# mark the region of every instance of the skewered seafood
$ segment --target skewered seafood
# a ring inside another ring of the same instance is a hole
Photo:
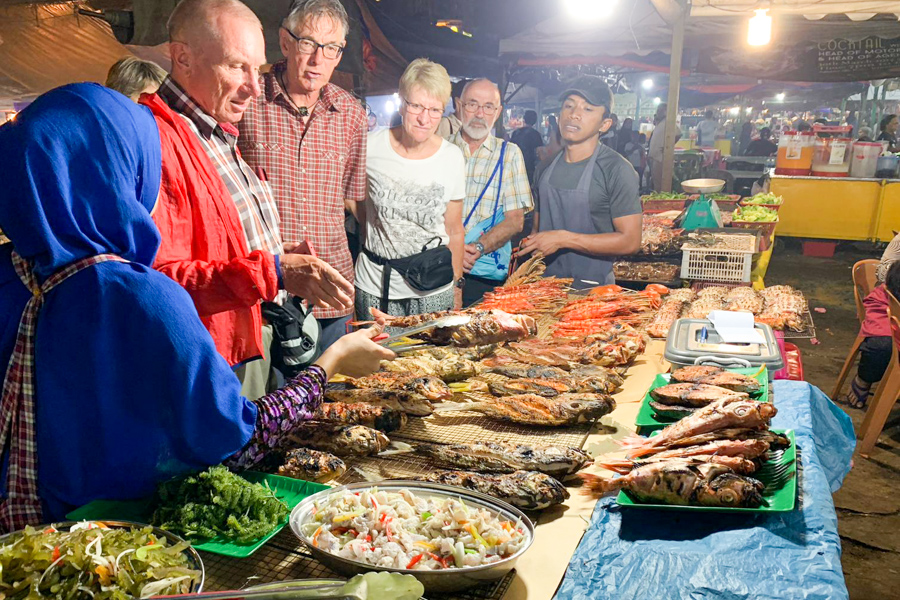
[[[531,394],[497,397],[488,402],[462,403],[439,407],[438,412],[465,410],[479,412],[491,417],[527,425],[554,426],[568,425],[586,422],[602,417],[615,409],[615,402],[611,397],[597,394],[563,394],[551,399]]]
[[[382,361],[382,368],[388,371],[407,374],[411,372],[417,374],[437,377],[448,383],[467,379],[477,374],[476,365],[473,361],[461,358],[452,358],[438,359],[428,354],[418,354],[414,356],[401,357],[391,361]]]
[[[573,474],[593,462],[591,456],[576,448],[562,446],[519,444],[507,442],[481,442],[470,444],[453,444],[447,445],[417,444],[417,451],[435,460],[440,466],[484,472],[511,473],[518,470],[537,471],[560,478]]]
[[[686,291],[693,295],[692,290],[686,289],[672,290],[647,327],[647,333],[653,337],[662,338],[667,337],[669,329],[680,316],[690,301],[680,298],[685,295],[678,292]]]
[[[390,443],[388,437],[380,431],[361,425],[353,425],[345,426],[313,421],[307,421],[292,430],[288,437],[289,443],[293,445],[306,447],[331,453],[337,456],[364,456],[376,454],[386,449]]]
[[[705,384],[751,394],[759,392],[761,387],[759,381],[752,377],[713,366],[690,366],[675,370],[670,377],[673,382]]]
[[[347,468],[345,463],[335,456],[326,452],[304,448],[298,448],[287,452],[283,464],[278,467],[277,474],[288,477],[320,483],[326,482],[339,477],[345,473]]]
[[[649,392],[651,397],[658,402],[665,404],[697,408],[724,399],[748,399],[748,394],[716,386],[699,383],[673,383],[653,389]]]
[[[362,403],[350,403],[337,402],[321,404],[312,417],[316,420],[348,425],[353,424],[362,425],[388,433],[398,430],[405,426],[407,421],[407,416],[405,412],[384,406],[378,406]]]
[[[510,474],[490,475],[461,471],[446,471],[433,473],[419,479],[421,480],[473,490],[495,497],[525,510],[541,510],[563,502],[569,497],[568,491],[558,480],[546,474],[534,471],[517,471]]]
[[[479,308],[483,310],[498,309],[506,312],[524,314],[540,314],[552,312],[566,301],[568,289],[572,282],[571,278],[564,278],[548,277],[513,285],[505,285],[485,294]]]
[[[737,474],[726,465],[693,460],[673,460],[645,464],[618,478],[606,479],[586,474],[581,475],[586,484],[588,494],[597,496],[613,491],[625,489],[642,502],[657,502],[666,504],[756,508],[762,504],[763,484],[758,480]]]
[[[429,400],[438,401],[449,399],[452,395],[452,390],[439,378],[432,376],[419,376],[389,372],[377,372],[368,376],[360,378],[348,378],[344,381],[352,388],[365,389],[371,389],[392,390],[416,393]]]
[[[622,441],[622,445],[629,449],[629,457],[637,457],[652,453],[657,449],[664,447],[674,441],[686,437],[693,436],[721,429],[738,427],[745,428],[765,428],[777,411],[772,404],[759,402],[751,400],[723,399],[699,409],[691,415],[665,428],[656,437],[648,438],[633,436]]]
[[[386,407],[401,411],[414,416],[427,416],[433,413],[433,407],[430,401],[418,394],[398,391],[371,389],[362,389],[340,390],[326,387],[325,394],[326,402],[363,403]]]

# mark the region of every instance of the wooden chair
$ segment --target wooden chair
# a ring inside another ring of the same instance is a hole
[[[857,436],[859,440],[858,449],[860,455],[867,458],[874,448],[894,405],[900,395],[900,364],[898,364],[898,337],[900,337],[900,302],[894,296],[889,294],[889,315],[893,340],[893,348],[891,361],[873,397],[870,401]]]
[[[880,261],[876,259],[868,259],[856,262],[852,269],[852,277],[854,288],[854,295],[858,320],[861,325],[865,317],[865,309],[863,301],[876,285],[876,269]],[[860,346],[864,338],[858,334],[845,360],[830,398],[836,401],[858,355]]]

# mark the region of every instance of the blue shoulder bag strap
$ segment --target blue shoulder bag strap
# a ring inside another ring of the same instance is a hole
[[[507,144],[507,141],[502,141],[500,158],[498,162],[495,166],[488,181],[478,197],[475,203],[464,221],[464,227],[467,227],[470,220],[485,194],[489,188],[495,176],[500,170],[500,180],[498,184],[497,200],[495,202],[494,215],[491,226],[493,227],[496,216],[496,211],[499,200],[500,190],[502,183],[502,179],[503,161]]]

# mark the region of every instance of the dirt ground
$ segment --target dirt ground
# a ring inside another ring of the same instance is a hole
[[[842,564],[851,600],[900,597],[900,466],[900,402],[895,408],[869,460],[856,455],[854,466],[834,498],[838,514],[843,553]],[[851,281],[851,268],[856,260],[880,257],[880,251],[871,244],[842,244],[833,258],[803,257],[799,241],[782,238],[778,240],[765,281],[767,285],[786,284],[797,287],[805,293],[811,307],[826,308],[825,314],[813,312],[819,344],[815,345],[807,340],[795,340],[801,351],[806,379],[830,395],[848,350],[858,331]],[[858,428],[865,412],[841,405]]]

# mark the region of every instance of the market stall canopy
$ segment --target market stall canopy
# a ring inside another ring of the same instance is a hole
[[[685,29],[683,70],[702,73],[731,75],[786,81],[856,81],[900,76],[900,34],[896,14],[900,14],[900,2],[879,2],[867,0],[808,2],[771,2],[770,9],[773,19],[772,43],[761,48],[750,48],[746,43],[748,18],[751,13],[750,3],[743,0],[695,1]],[[594,63],[629,66],[639,70],[662,70],[658,54],[669,54],[672,44],[672,29],[667,18],[675,0],[636,0],[615,3],[601,21],[578,20],[563,14],[500,41],[500,52],[516,64],[531,66]],[[801,5],[815,8],[814,20],[798,13]]]
[[[116,40],[109,25],[100,20],[78,14],[79,3],[71,2],[33,4],[0,4],[0,99],[23,100],[33,98],[51,89],[68,83],[84,81],[104,82],[109,67],[116,61],[130,52]]]

